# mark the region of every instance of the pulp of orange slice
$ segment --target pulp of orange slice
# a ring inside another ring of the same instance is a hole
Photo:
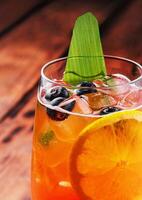
[[[142,200],[142,112],[138,111],[122,111],[104,117],[97,120],[89,125],[82,131],[73,148],[70,159],[70,170],[71,184],[78,194],[81,200]]]

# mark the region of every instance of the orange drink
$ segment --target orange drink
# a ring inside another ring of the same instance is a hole
[[[113,56],[105,56],[105,60],[107,71],[107,75],[103,77],[98,76],[92,81],[85,81],[72,85],[64,81],[63,78],[67,58],[61,58],[50,62],[43,66],[39,85],[34,130],[32,157],[32,200],[142,200],[142,114],[141,110],[142,102],[142,67],[137,63],[129,59]],[[75,57],[67,59],[90,59],[87,57]]]

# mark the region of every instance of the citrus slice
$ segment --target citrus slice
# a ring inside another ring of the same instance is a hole
[[[70,170],[71,182],[73,187],[78,194],[81,200],[138,200],[136,199],[142,200],[142,112],[138,111],[122,111],[104,117],[97,120],[89,125],[82,131],[80,136],[77,140],[72,150],[70,161]]]

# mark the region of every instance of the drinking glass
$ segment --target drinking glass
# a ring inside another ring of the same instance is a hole
[[[34,127],[33,145],[32,156],[32,200],[75,200],[84,199],[80,194],[79,188],[74,188],[71,180],[72,166],[71,168],[72,152],[74,144],[77,140],[82,130],[95,121],[107,115],[101,111],[105,108],[112,108],[117,107],[119,112],[122,110],[141,110],[142,100],[142,92],[141,88],[142,84],[142,69],[141,65],[131,60],[121,57],[106,55],[105,60],[107,76],[103,78],[99,76],[97,77],[95,82],[97,86],[92,87],[93,92],[87,94],[78,92],[82,91],[79,84],[75,86],[66,83],[63,79],[67,59],[71,59],[77,62],[79,61],[88,64],[91,57],[73,57],[67,58],[67,57],[56,59],[46,64],[42,67],[37,97],[37,103]],[[55,88],[59,88],[61,93],[59,98]],[[68,94],[64,93],[63,88],[65,88],[68,92]],[[51,91],[55,95],[54,98],[50,95]],[[90,87],[84,87],[85,91],[90,89]],[[79,181],[79,177],[76,174],[76,181]],[[64,97],[64,101],[59,100]],[[86,198],[86,200],[91,198]]]

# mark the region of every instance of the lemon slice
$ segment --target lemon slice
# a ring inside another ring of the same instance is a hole
[[[78,194],[81,200],[138,200],[136,199],[142,200],[142,112],[138,111],[123,111],[109,115],[97,120],[89,125],[82,131],[73,148],[70,158],[70,172],[71,182],[73,187]]]

